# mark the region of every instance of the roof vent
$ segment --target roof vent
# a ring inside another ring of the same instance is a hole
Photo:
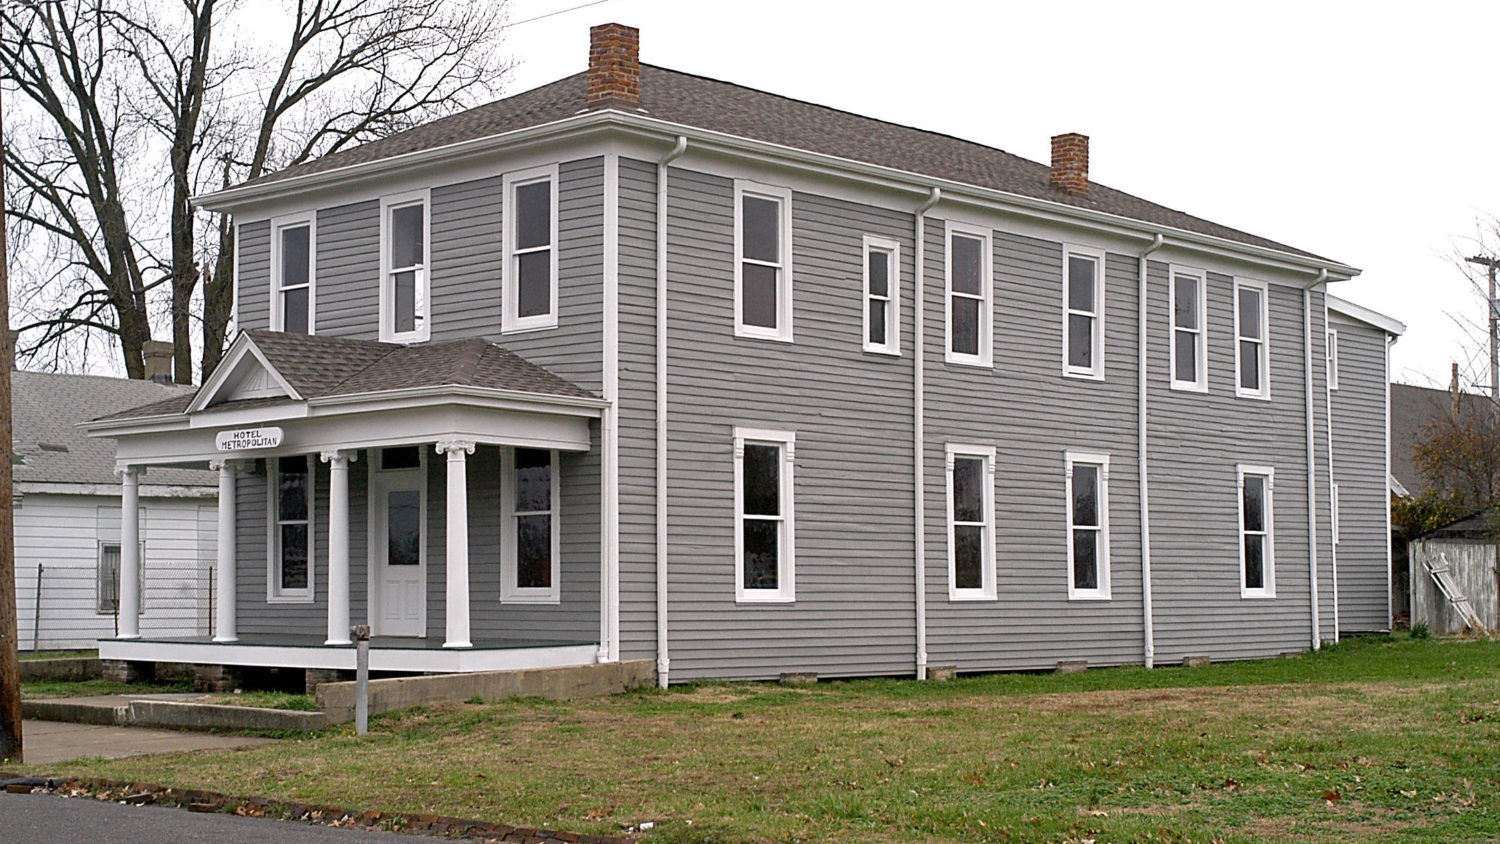
[[[1051,169],[1050,182],[1052,186],[1077,194],[1087,193],[1089,162],[1088,136],[1077,133],[1068,133],[1052,136],[1051,141]]]
[[[640,105],[639,29],[616,23],[610,23],[591,27],[587,95],[587,104],[591,106],[611,101],[632,106]]]
[[[38,442],[38,448],[42,451],[64,453],[68,453],[70,449],[66,444],[62,444],[43,442]]]

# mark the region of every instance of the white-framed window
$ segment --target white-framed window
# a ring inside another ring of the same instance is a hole
[[[558,323],[558,168],[555,164],[504,175],[504,230],[505,267],[503,281],[502,332],[514,332],[555,327]]]
[[[430,191],[422,190],[381,198],[381,235],[380,340],[388,342],[422,342],[430,338]]]
[[[315,496],[314,462],[309,455],[293,455],[267,459],[269,518],[267,592],[268,602],[312,602],[314,595],[314,527],[313,516]]]
[[[1273,507],[1274,467],[1239,464],[1237,470],[1239,503],[1241,596],[1247,598],[1275,597]]]
[[[794,478],[795,434],[791,432],[737,427],[734,431],[734,480],[736,601],[741,602],[792,602],[794,598],[795,527],[794,514]]]
[[[96,610],[98,614],[112,615],[118,612],[120,596],[120,582],[122,547],[118,541],[99,541],[97,551]],[[140,598],[140,608],[143,613],[146,607],[145,574],[146,563],[145,542],[141,541],[140,545],[138,594]]]
[[[1063,372],[1065,376],[1102,380],[1104,376],[1104,275],[1105,259],[1102,251],[1066,244],[1063,256]]]
[[[271,221],[272,252],[271,267],[272,284],[271,311],[271,326],[273,330],[291,333],[315,334],[316,321],[316,213],[308,213],[276,218]]]
[[[992,365],[992,279],[991,234],[988,229],[960,224],[949,221],[947,225],[945,288],[946,310],[946,361],[987,367]]]
[[[502,516],[503,524],[501,601],[513,603],[558,603],[560,599],[560,505],[558,452],[554,450],[514,448],[504,450],[502,457]]]
[[[1236,373],[1236,394],[1241,397],[1269,399],[1269,320],[1268,309],[1269,287],[1263,282],[1253,281],[1236,277],[1234,283],[1236,339],[1235,353]]]
[[[789,341],[793,340],[792,321],[792,257],[791,246],[792,216],[791,209],[792,195],[789,189],[735,180],[735,278],[736,336]]]
[[[865,351],[899,356],[900,318],[899,243],[891,239],[867,235],[863,238],[864,266],[864,336],[863,347]]]
[[[992,600],[996,598],[994,489],[995,449],[990,446],[948,444],[946,451],[949,598],[953,601]]]
[[[1332,541],[1336,546],[1340,541],[1340,485],[1337,483],[1331,483],[1331,525]]]
[[[1326,337],[1326,368],[1328,388],[1333,391],[1337,391],[1339,387],[1338,330],[1328,330]]]
[[[1110,595],[1109,508],[1108,500],[1109,454],[1070,451],[1065,453],[1065,484],[1067,500],[1067,523],[1068,595],[1070,600],[1108,600]]]
[[[1169,268],[1169,296],[1170,330],[1169,346],[1170,388],[1176,390],[1207,392],[1207,320],[1206,309],[1207,277],[1205,271],[1173,264]]]

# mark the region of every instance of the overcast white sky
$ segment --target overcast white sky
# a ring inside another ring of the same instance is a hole
[[[1481,334],[1467,338],[1450,315],[1482,319],[1485,307],[1450,258],[1456,246],[1472,253],[1476,219],[1500,213],[1500,115],[1493,105],[1500,78],[1500,3],[1120,2],[836,2],[769,0],[733,4],[687,0],[607,0],[598,4],[515,26],[506,45],[519,61],[508,94],[532,88],[586,68],[588,26],[611,21],[640,26],[643,61],[966,138],[1045,162],[1051,134],[1075,130],[1091,136],[1091,178],[1142,197],[1359,267],[1365,274],[1332,292],[1400,319],[1410,327],[1393,352],[1393,377],[1401,382],[1447,385],[1450,360],[1458,359],[1478,382],[1487,382]],[[515,22],[581,5],[588,0],[511,0]]]

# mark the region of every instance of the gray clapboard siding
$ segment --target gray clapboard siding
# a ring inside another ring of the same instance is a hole
[[[669,329],[671,526],[670,618],[673,678],[772,677],[784,671],[815,671],[826,676],[909,673],[914,665],[910,455],[911,429],[910,357],[869,356],[862,351],[862,235],[868,233],[898,239],[902,245],[903,331],[910,337],[911,215],[799,193],[793,197],[794,344],[734,337],[733,181],[675,167],[669,174]],[[740,606],[735,603],[732,430],[739,425],[795,431],[796,603]]]
[[[502,220],[503,176],[487,178],[433,188],[431,196],[432,340],[438,341],[480,336],[498,339],[501,322],[501,280],[503,264],[503,229]]]
[[[316,303],[316,334],[362,339],[379,339],[380,231],[380,204],[377,199],[317,210],[317,254],[315,287]]]
[[[1388,501],[1385,485],[1373,482],[1386,474],[1386,333],[1382,330],[1337,314],[1329,314],[1329,327],[1338,332],[1339,388],[1331,392],[1335,478],[1340,486],[1339,541],[1337,545],[1341,632],[1383,631],[1389,628],[1389,565]]]
[[[930,665],[955,664],[961,671],[1049,667],[1062,659],[1087,659],[1091,665],[1139,662],[1143,647],[1140,600],[1137,456],[1134,434],[1136,270],[1125,256],[1108,255],[1105,270],[1106,379],[1101,382],[1062,378],[1062,244],[992,231],[995,291],[993,318],[994,368],[946,364],[944,312],[945,223],[929,217],[927,228],[927,302],[926,543]],[[955,602],[949,601],[945,452],[948,443],[996,446],[996,601]],[[1104,452],[1111,456],[1109,486],[1112,599],[1105,601],[1068,601],[1065,454],[1068,450]]]
[[[237,323],[240,330],[269,328],[270,321],[270,224],[266,221],[240,224],[237,258]]]

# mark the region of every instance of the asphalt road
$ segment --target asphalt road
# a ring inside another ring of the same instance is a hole
[[[290,842],[296,844],[410,844],[424,839],[392,833],[352,830],[222,814],[196,813],[176,808],[126,805],[87,798],[67,798],[43,794],[0,794],[0,840],[10,844],[136,844],[147,842],[169,842],[176,844],[265,844],[269,842]]]

